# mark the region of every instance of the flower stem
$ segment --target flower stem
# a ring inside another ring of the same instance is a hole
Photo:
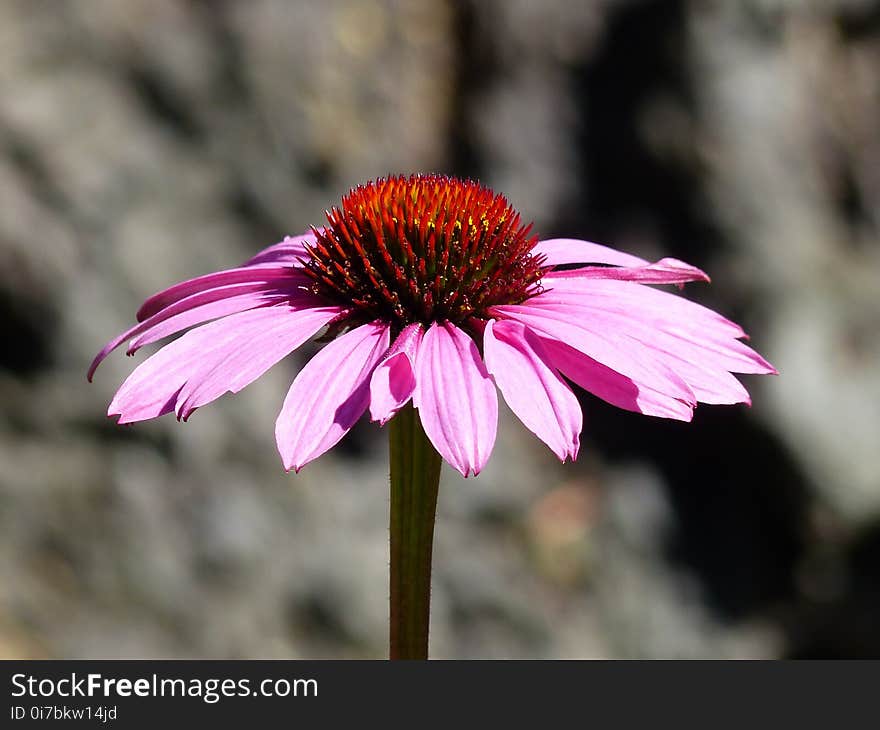
[[[441,458],[425,435],[417,411],[408,403],[389,424],[391,498],[390,519],[390,659],[427,659],[432,547],[441,462]]]

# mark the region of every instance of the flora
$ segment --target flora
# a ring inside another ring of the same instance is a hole
[[[144,345],[189,329],[136,368],[116,393],[107,412],[124,424],[174,412],[180,420],[227,392],[237,392],[320,331],[326,344],[295,377],[276,421],[276,441],[285,469],[297,471],[334,446],[368,409],[372,420],[390,425],[391,481],[392,656],[426,656],[431,544],[441,457],[465,477],[478,474],[490,457],[497,430],[498,390],[517,417],[562,460],[578,457],[582,410],[568,380],[616,406],[654,416],[690,421],[697,402],[717,404],[750,403],[749,394],[732,373],[776,373],[775,369],[744,341],[744,330],[719,314],[675,294],[652,287],[710,280],[701,270],[672,258],[653,262],[581,239],[538,239],[504,197],[475,182],[438,175],[392,176],[354,188],[327,216],[326,225],[267,248],[241,266],[179,283],[150,297],[137,312],[138,323],[109,342],[96,356],[88,376],[113,349],[128,341],[129,355]]]

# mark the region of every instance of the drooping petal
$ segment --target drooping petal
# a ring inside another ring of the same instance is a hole
[[[575,303],[584,297],[609,308],[624,307],[631,311],[649,312],[656,322],[687,323],[697,329],[709,328],[713,332],[733,338],[745,338],[745,333],[740,326],[711,309],[676,294],[632,282],[607,280],[559,277],[560,272],[554,272],[543,278],[542,282],[546,291],[531,302]]]
[[[486,464],[493,448],[497,429],[497,397],[494,386],[473,340],[449,322],[443,324],[433,323],[425,334],[420,345],[416,362],[416,388],[413,395],[413,401],[427,435],[443,458],[466,477],[471,473],[478,474]]]
[[[202,405],[228,391],[237,392],[343,312],[339,306],[297,310],[282,304],[237,313],[194,329],[164,347],[134,370],[115,395],[108,410],[109,416],[119,416],[118,423],[127,423],[156,417],[176,410],[180,417],[187,417],[196,406]]]
[[[542,254],[546,257],[545,264],[551,266],[594,263],[628,267],[639,267],[649,264],[647,260],[602,245],[579,239],[549,239],[538,242],[532,250],[533,255]]]
[[[641,266],[589,266],[570,270],[553,272],[551,278],[573,278],[621,280],[638,282],[644,284],[682,284],[693,281],[710,281],[709,276],[700,269],[674,258],[665,258],[656,262]]]
[[[243,264],[243,266],[250,266],[269,263],[276,264],[290,264],[300,266],[300,259],[308,259],[308,254],[304,244],[312,244],[316,241],[314,233],[310,231],[301,235],[295,236],[286,236],[281,242],[265,248]]]
[[[314,296],[297,288],[301,282],[299,278],[286,278],[272,282],[247,282],[217,287],[197,292],[174,302],[120,334],[104,346],[94,359],[86,376],[90,382],[96,369],[107,356],[124,342],[135,337],[127,353],[132,354],[141,346],[207,321],[242,311],[285,301],[298,308],[317,305]]]
[[[418,348],[423,336],[423,331],[420,324],[410,324],[401,331],[382,361],[373,372],[370,383],[370,406],[371,420],[380,422],[383,426],[410,400],[416,385],[415,370]]]
[[[555,314],[563,314],[574,320],[581,320],[589,327],[615,333],[624,349],[634,356],[640,355],[649,358],[673,371],[684,380],[700,402],[716,404],[749,403],[748,395],[743,386],[729,372],[754,372],[757,367],[763,369],[763,359],[756,360],[750,355],[753,351],[739,340],[713,341],[698,333],[690,334],[657,326],[648,319],[640,319],[638,311],[621,313],[610,309],[583,305],[531,304],[534,311],[548,310]]]
[[[279,361],[310,338],[322,327],[339,314],[338,307],[289,310],[289,318],[296,321],[269,320],[249,332],[247,341],[238,334],[234,337],[237,347],[229,349],[226,356],[214,363],[204,362],[197,375],[190,378],[179,393],[176,411],[178,418],[188,419],[192,412],[227,392],[236,393],[248,385]]]
[[[576,459],[579,447],[579,436],[583,423],[582,411],[575,395],[549,363],[549,358],[539,338],[521,324],[509,321],[489,321],[484,331],[484,356],[487,368],[508,404],[517,417],[563,461],[567,458]]]
[[[167,316],[178,302],[141,324],[151,323],[147,326],[137,330],[141,333],[133,337],[126,351],[126,355],[132,355],[143,346],[177,333],[192,326],[242,311],[289,301],[289,298],[274,291],[237,295],[194,307],[171,316]],[[159,321],[152,325],[154,318]],[[293,307],[297,309],[304,308],[297,306]]]
[[[607,367],[569,346],[556,340],[544,339],[543,343],[550,362],[566,376],[585,390],[615,406],[643,414],[685,421],[691,421],[693,414],[693,405],[686,403],[681,400],[649,388]]]
[[[741,328],[712,311],[672,294],[631,283],[548,277],[549,283],[554,289],[529,301],[536,308],[547,307],[567,311],[571,317],[600,322],[648,348],[655,358],[664,362],[684,379],[701,402],[716,404],[751,403],[747,391],[731,373],[776,374],[776,370],[766,359],[739,339],[745,335]]]
[[[545,339],[553,339],[570,344],[574,348],[615,371],[652,389],[691,404],[696,404],[696,397],[686,382],[672,369],[626,335],[586,317],[572,316],[570,307],[555,304],[543,306],[533,305],[537,298],[523,305],[507,305],[494,307],[489,311],[498,317],[514,319],[534,330]]]
[[[632,308],[626,304],[611,302],[604,300],[597,302],[588,298],[572,299],[566,304],[545,302],[538,296],[529,303],[537,310],[551,309],[556,312],[565,311],[572,317],[588,319],[597,325],[602,322],[609,328],[625,334],[651,348],[690,361],[707,365],[732,372],[759,374],[775,374],[775,368],[754,350],[740,340],[710,326],[699,327],[686,320],[679,320],[663,315],[658,317],[656,311]]]
[[[369,389],[370,375],[389,347],[390,327],[378,321],[357,328],[341,336],[327,345],[312,358],[296,377],[286,397],[276,423],[276,441],[285,469],[298,471],[305,465],[330,449],[351,429],[367,408],[370,396]]]
[[[252,283],[267,286],[288,286],[292,288],[299,284],[308,286],[311,281],[300,271],[288,264],[267,263],[226,270],[205,275],[178,283],[149,297],[141,306],[137,313],[137,321],[143,321],[176,302],[197,293],[233,284]]]

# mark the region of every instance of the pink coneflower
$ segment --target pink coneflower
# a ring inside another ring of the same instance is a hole
[[[385,178],[353,189],[327,216],[328,224],[265,249],[240,267],[184,281],[150,297],[137,312],[138,324],[109,342],[92,362],[88,379],[108,353],[128,340],[130,355],[144,345],[194,327],[139,365],[116,393],[107,413],[125,424],[173,412],[185,421],[195,410],[227,392],[237,392],[324,328],[329,342],[298,372],[276,422],[276,440],[285,468],[298,470],[336,444],[366,411],[383,425],[411,400],[428,437],[441,456],[464,476],[479,473],[489,459],[497,431],[497,388],[518,418],[562,460],[577,457],[583,413],[567,379],[621,409],[689,421],[698,402],[717,404],[750,403],[747,391],[731,373],[775,373],[774,367],[743,342],[743,329],[711,310],[651,285],[676,285],[709,278],[697,268],[668,257],[655,263],[593,243],[572,239],[538,240],[503,197],[476,183],[437,175]]]
[[[138,312],[139,323],[107,344],[95,358],[88,378],[109,352],[128,340],[130,354],[144,345],[195,327],[142,363],[121,386],[108,410],[123,424],[175,412],[179,420],[228,391],[237,392],[324,328],[326,344],[295,377],[276,422],[276,440],[285,468],[298,470],[336,444],[368,409],[374,421],[390,422],[390,658],[427,658],[432,542],[441,456],[463,475],[478,474],[489,458],[497,434],[497,386],[513,412],[562,460],[577,457],[583,414],[566,378],[616,406],[651,415],[690,421],[696,403],[749,403],[748,393],[731,373],[774,373],[773,367],[741,341],[743,329],[707,308],[651,286],[709,279],[702,271],[672,258],[653,263],[597,244],[571,239],[538,240],[503,197],[471,181],[431,175],[387,178],[354,189],[327,215],[328,225],[267,248],[240,267],[183,282],[150,297]]]

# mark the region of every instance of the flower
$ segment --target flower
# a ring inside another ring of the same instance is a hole
[[[411,399],[427,435],[442,457],[463,475],[478,474],[490,457],[497,430],[497,388],[518,418],[562,460],[577,458],[582,421],[581,407],[567,379],[615,406],[650,415],[689,421],[698,402],[714,404],[751,403],[747,391],[731,373],[776,373],[774,367],[743,342],[744,330],[718,313],[677,295],[651,286],[710,280],[701,270],[670,257],[653,263],[601,245],[574,239],[538,240],[504,198],[477,183],[438,175],[384,178],[353,189],[327,216],[327,225],[266,248],[239,267],[184,281],[150,297],[137,312],[138,323],[109,342],[96,356],[87,377],[112,350],[129,340],[128,355],[150,342],[190,329],[138,366],[118,390],[107,411],[124,424],[173,412],[181,420],[225,393],[239,391],[325,327],[327,343],[295,377],[276,422],[276,440],[285,468],[297,471],[335,445],[369,408],[372,420],[385,424]]]

